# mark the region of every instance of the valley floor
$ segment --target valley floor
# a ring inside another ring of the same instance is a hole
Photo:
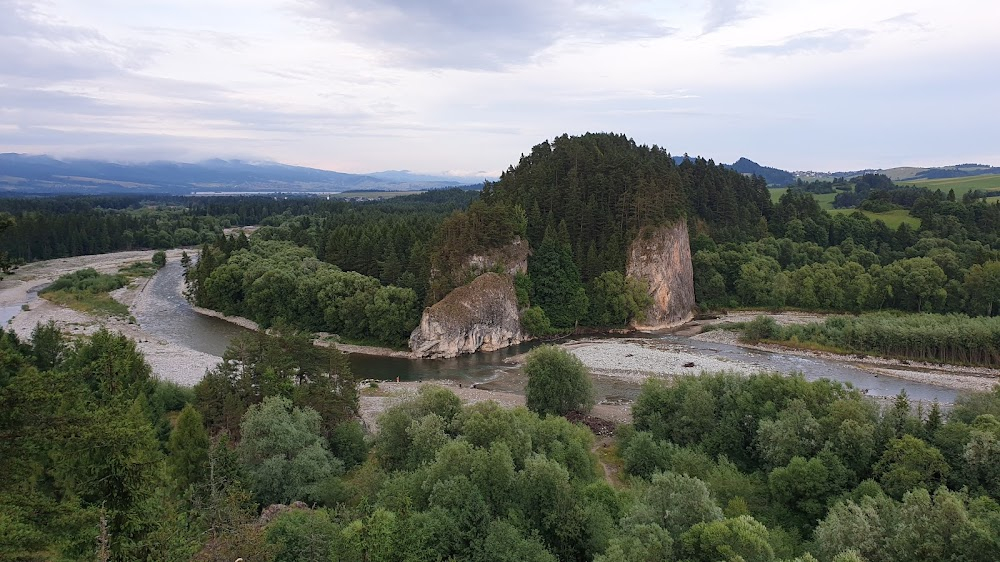
[[[113,273],[123,266],[138,261],[149,261],[153,251],[138,251],[52,260],[26,265],[0,282],[0,307],[15,308],[28,301],[28,310],[19,310],[7,326],[23,338],[28,338],[37,323],[53,321],[68,335],[91,334],[102,325],[133,338],[158,378],[191,386],[202,378],[206,370],[215,366],[222,358],[153,337],[139,325],[122,318],[98,318],[56,305],[40,298],[31,298],[30,293],[64,274],[90,266],[102,272]],[[601,401],[594,410],[595,417],[617,422],[629,421],[631,402],[642,382],[649,378],[670,378],[679,375],[724,370],[748,374],[762,370],[757,365],[696,354],[685,350],[685,346],[654,339],[632,338],[608,339],[595,338],[562,344],[591,370]],[[849,357],[768,346],[752,346],[760,350],[821,357],[850,364],[876,374],[961,390],[989,390],[1000,381],[1000,371],[958,366],[919,364],[869,357]],[[524,404],[524,379],[518,372],[505,374],[495,380],[470,387],[453,381],[417,382],[377,382],[377,388],[362,388],[361,413],[370,427],[380,411],[416,393],[421,384],[437,384],[449,387],[467,403],[494,400],[507,408]],[[128,287],[116,291],[113,296],[128,306],[134,316],[148,304],[144,291],[147,279],[139,278]],[[699,333],[701,322],[684,327],[680,333],[704,341],[740,345],[734,332],[722,330]],[[772,314],[779,323],[815,321],[822,316],[798,313]],[[734,322],[748,320],[762,313],[738,312],[707,322]],[[341,346],[345,351],[371,353],[370,349]],[[169,260],[179,259],[181,250],[168,251]],[[523,360],[523,355],[507,360],[516,364]],[[237,323],[246,319],[224,318]]]

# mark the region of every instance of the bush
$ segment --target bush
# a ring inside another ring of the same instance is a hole
[[[587,411],[594,405],[593,387],[586,368],[578,358],[565,350],[554,346],[543,346],[530,351],[523,371],[528,379],[525,391],[527,408],[541,415],[546,414],[564,415],[574,410]]]
[[[747,341],[754,342],[762,340],[773,339],[777,338],[781,334],[781,329],[773,318],[768,316],[759,316],[747,323],[743,332],[743,338]]]
[[[331,452],[344,463],[345,468],[349,469],[362,463],[367,458],[368,446],[365,440],[364,430],[359,422],[353,420],[342,423],[335,427],[329,439]]]
[[[123,275],[110,275],[98,273],[94,268],[86,268],[62,276],[40,291],[40,295],[60,291],[68,291],[96,293],[105,293],[122,287],[128,282]]]
[[[548,335],[554,332],[551,323],[544,311],[538,305],[524,310],[521,315],[521,324],[527,333],[533,336],[541,336]]]
[[[164,267],[166,264],[166,256],[165,252],[161,250],[162,251],[156,251],[153,255],[151,260],[153,264],[160,268]]]

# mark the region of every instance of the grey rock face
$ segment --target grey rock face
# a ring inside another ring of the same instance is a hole
[[[671,226],[642,231],[631,245],[626,268],[627,277],[646,280],[653,303],[647,311],[645,320],[640,324],[634,324],[634,328],[641,330],[659,330],[677,326],[693,319],[696,306],[694,293],[693,270],[688,232],[685,221],[681,220]]]
[[[478,351],[491,351],[520,343],[526,339],[522,330],[512,276],[485,272],[470,283],[454,290],[443,299],[425,310],[420,323],[410,335],[410,348],[415,356],[429,358],[448,358]]]

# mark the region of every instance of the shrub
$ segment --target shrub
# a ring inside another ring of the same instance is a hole
[[[588,411],[594,404],[593,387],[586,368],[579,359],[564,349],[553,346],[544,346],[532,350],[528,355],[524,370],[528,380],[525,392],[527,408],[540,414],[551,414],[562,415],[575,410]]]

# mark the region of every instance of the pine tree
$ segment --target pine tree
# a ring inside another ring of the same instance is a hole
[[[185,490],[190,486],[200,483],[204,478],[208,463],[209,439],[201,414],[190,404],[184,407],[170,436],[168,448],[167,468],[178,490]]]

